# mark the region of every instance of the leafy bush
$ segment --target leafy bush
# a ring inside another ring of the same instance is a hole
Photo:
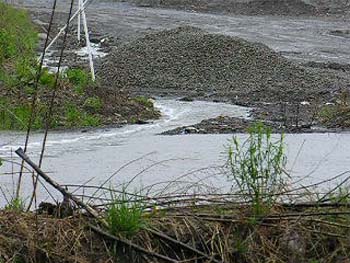
[[[265,212],[265,209],[271,207],[274,203],[276,196],[285,187],[285,180],[284,167],[286,162],[286,158],[284,154],[284,137],[282,134],[276,142],[272,141],[271,129],[258,122],[250,128],[248,138],[242,145],[236,136],[233,139],[232,145],[229,148],[229,163],[231,170],[230,179],[234,181],[237,186],[239,191],[248,201],[252,203],[255,215],[260,215]]]
[[[83,115],[83,119],[81,125],[81,126],[86,127],[96,127],[100,125],[101,123],[101,118],[99,116],[95,116],[87,114],[85,114]]]

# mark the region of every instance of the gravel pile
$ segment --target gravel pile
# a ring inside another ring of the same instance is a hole
[[[333,81],[328,77],[315,73],[316,69],[308,69],[294,65],[286,59],[263,44],[249,42],[239,38],[207,33],[199,29],[191,27],[181,27],[176,29],[150,34],[142,38],[118,47],[110,53],[108,57],[103,60],[100,66],[99,73],[105,85],[112,86],[118,89],[147,94],[180,96],[185,94],[196,97],[213,98],[226,98],[236,102],[244,103],[258,101],[267,101],[310,100],[329,95]]]

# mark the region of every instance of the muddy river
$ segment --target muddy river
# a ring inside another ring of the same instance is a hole
[[[87,182],[95,185],[103,182],[112,174],[122,167],[126,166],[113,177],[112,184],[117,185],[131,180],[134,176],[140,174],[130,187],[138,188],[164,182],[158,187],[178,178],[185,185],[195,182],[202,182],[204,189],[208,191],[207,187],[217,190],[226,191],[230,189],[230,184],[227,179],[227,170],[221,167],[225,165],[227,158],[227,148],[233,135],[196,135],[166,136],[156,135],[163,131],[182,125],[191,125],[203,119],[221,115],[244,117],[249,117],[249,109],[232,105],[208,102],[181,102],[173,100],[160,100],[155,104],[163,112],[163,116],[160,120],[144,125],[132,125],[119,128],[100,129],[84,132],[79,131],[71,132],[53,132],[49,135],[43,169],[59,182],[66,183],[79,184]],[[334,176],[345,171],[349,168],[350,154],[348,150],[350,146],[350,134],[296,134],[286,136],[286,153],[288,157],[288,170],[294,181],[303,184],[320,181]],[[23,145],[24,137],[23,133],[11,133],[1,132],[0,157],[11,160],[11,150],[16,150],[19,146]],[[4,191],[11,191],[13,182],[11,171],[18,171],[18,167],[6,163],[0,170],[2,174],[1,185]],[[37,132],[31,137],[28,153],[33,160],[37,160],[43,135]],[[24,192],[29,193],[31,188],[31,177],[26,173]],[[39,195],[42,200],[47,196],[42,188]],[[237,135],[243,140],[247,135]],[[173,188],[180,187],[178,183]]]
[[[43,167],[57,182],[99,184],[115,172],[112,183],[119,184],[128,181],[138,174],[131,187],[138,188],[179,178],[183,185],[192,182],[203,182],[204,187],[210,187],[224,192],[230,188],[226,170],[221,168],[226,162],[228,145],[233,135],[204,135],[160,136],[160,132],[180,126],[195,124],[202,120],[220,115],[243,117],[249,117],[249,109],[228,104],[204,102],[181,102],[174,100],[159,100],[155,103],[163,115],[161,119],[152,123],[143,125],[131,125],[120,128],[112,128],[87,131],[51,132],[48,139]],[[350,38],[331,35],[332,30],[346,30],[349,22],[333,18],[305,18],[228,16],[136,7],[126,3],[95,2],[88,7],[88,19],[93,28],[103,30],[122,40],[131,39],[151,31],[176,27],[180,25],[190,25],[200,27],[211,32],[239,36],[249,40],[261,42],[291,58],[298,60],[331,61],[346,63],[350,60]],[[286,136],[286,153],[288,157],[288,170],[292,177],[292,181],[305,184],[326,179],[348,170],[350,158],[350,133],[339,134],[297,134]],[[12,152],[24,144],[24,133],[0,132],[0,157],[6,160],[12,159],[18,162]],[[14,179],[11,174],[19,170],[16,164],[5,163],[0,169],[2,190],[8,197],[11,193]],[[43,134],[36,133],[31,136],[28,153],[33,160],[37,161]],[[26,1],[23,5],[38,13],[48,12],[47,6],[53,1]],[[26,173],[23,191],[27,195],[31,189],[31,177]],[[48,198],[41,186],[39,199]],[[64,1],[60,1],[60,9],[64,10]],[[246,135],[238,135],[243,140]]]

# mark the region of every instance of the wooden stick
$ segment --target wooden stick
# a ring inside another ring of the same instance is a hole
[[[144,254],[146,254],[159,259],[164,260],[168,262],[174,263],[178,263],[180,262],[176,260],[163,255],[159,254],[155,252],[149,251],[135,244],[128,240],[117,237],[108,233],[97,227],[93,225],[89,224],[89,227],[94,231],[112,240],[122,243],[127,246],[131,247],[131,248]]]
[[[98,212],[95,210],[90,206],[89,205],[84,203],[79,199],[74,196],[59,184],[48,176],[45,172],[44,172],[32,161],[30,159],[24,152],[22,148],[18,148],[15,152],[18,156],[34,169],[40,177],[41,177],[49,184],[62,193],[63,196],[69,198],[79,206],[83,208],[90,214],[101,222],[104,226],[108,226],[107,222],[99,216]]]
[[[206,258],[210,261],[208,262],[222,263],[222,261],[219,261],[201,251],[184,243],[169,236],[163,233],[149,228],[146,228],[144,229],[150,232],[154,235],[159,237],[163,239],[171,242],[197,254]]]

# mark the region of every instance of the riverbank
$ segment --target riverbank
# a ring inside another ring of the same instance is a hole
[[[0,260],[14,262],[85,262],[181,262],[185,261],[190,262],[260,262],[270,260],[292,263],[301,262],[326,262],[345,263],[350,259],[348,237],[349,210],[345,200],[338,203],[307,203],[279,205],[273,208],[272,212],[263,216],[253,216],[249,205],[235,203],[230,196],[209,196],[204,197],[184,196],[192,205],[170,199],[164,199],[162,209],[154,208],[142,214],[142,227],[134,233],[122,232],[114,234],[97,220],[76,210],[73,215],[61,218],[53,215],[17,212],[8,210],[0,211]],[[167,202],[171,206],[184,205],[189,207],[165,208]],[[125,222],[124,228],[132,222]],[[204,201],[213,205],[203,205]],[[197,203],[197,208],[192,207]]]
[[[153,103],[148,98],[132,96],[126,92],[111,89],[108,85],[102,86],[98,80],[93,82],[88,72],[77,63],[71,63],[68,70],[64,59],[61,68],[61,73],[59,77],[53,72],[45,68],[40,71],[37,60],[38,46],[42,49],[46,36],[44,25],[33,24],[29,16],[25,11],[14,8],[1,2],[1,11],[0,24],[3,25],[1,33],[0,70],[0,113],[1,119],[0,130],[25,130],[31,118],[33,106],[35,100],[35,109],[31,125],[33,129],[44,129],[47,125],[53,129],[57,129],[85,127],[99,127],[109,125],[120,125],[128,123],[139,123],[159,117],[159,112],[153,107]],[[51,54],[50,66],[54,65],[57,69],[59,59],[57,54]],[[51,106],[53,110],[51,116],[47,115]],[[68,42],[72,42],[73,37],[70,33]]]

